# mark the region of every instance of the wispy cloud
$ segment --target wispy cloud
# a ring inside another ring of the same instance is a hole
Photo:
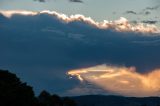
[[[151,11],[154,11],[160,8],[160,5],[156,5],[158,6],[148,7],[146,7],[146,8],[138,12],[132,11],[134,10],[129,10],[125,12],[125,14],[129,14],[138,15],[149,15],[153,12]]]
[[[136,15],[137,13],[134,11],[126,11],[125,14],[132,14]]]
[[[109,92],[110,92],[123,95],[126,96],[140,96],[138,97],[145,96],[159,96],[160,94],[160,84],[159,80],[160,76],[160,69],[152,70],[154,71],[149,71],[149,73],[144,74],[138,73],[135,67],[123,67],[103,65],[101,65],[97,66],[88,68],[73,70],[69,71],[68,74],[72,76],[77,76],[77,78],[83,82],[83,81],[87,81],[92,83],[101,88]]]
[[[150,7],[146,7],[145,10],[158,10],[156,9],[160,8],[160,5],[156,5],[158,6]]]
[[[155,24],[159,22],[157,21],[147,20],[143,20],[145,21],[142,21],[142,23],[151,24]]]
[[[35,1],[42,2],[46,2],[46,0],[33,0]]]
[[[69,0],[70,2],[74,2],[83,3],[83,1],[81,0]]]
[[[139,14],[144,15],[148,15],[152,13],[152,11],[155,11],[159,9],[160,7],[160,5],[158,5],[151,7],[147,7],[140,12]]]

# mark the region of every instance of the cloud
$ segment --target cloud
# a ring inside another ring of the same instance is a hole
[[[69,79],[66,75],[67,70],[76,69],[82,69],[80,68],[95,66],[99,64],[113,64],[121,66],[125,65],[126,67],[133,66],[137,68],[138,73],[143,72],[148,72],[160,68],[160,34],[156,33],[149,32],[143,32],[144,29],[152,30],[149,27],[153,25],[146,26],[139,23],[132,25],[127,19],[123,18],[113,21],[106,21],[99,22],[95,21],[91,18],[79,14],[68,16],[62,13],[47,11],[36,12],[30,11],[1,11],[0,16],[0,60],[1,58],[0,66],[1,68],[10,70],[18,75],[31,85],[32,85],[37,94],[41,91],[39,90],[45,89],[50,92],[55,93],[62,95],[65,92],[76,95],[79,95],[76,91],[84,88],[78,86],[82,83],[76,79],[74,80]],[[96,90],[90,90],[94,86],[88,87],[88,83],[87,86],[86,91],[89,95],[93,91],[96,93],[104,94],[104,92],[100,92]],[[91,85],[98,86],[96,84],[89,82]],[[135,25],[138,31],[134,30]],[[107,93],[114,94],[111,92],[107,92]],[[154,25],[157,29],[160,29]],[[100,85],[98,88],[102,88]]]
[[[82,83],[79,85],[67,91],[65,95],[69,95],[68,94],[73,96],[82,95],[92,95],[90,94],[94,95],[101,94],[106,94],[106,95],[110,93],[108,91],[108,93],[102,89],[100,89],[100,88],[93,85],[94,84],[89,84],[89,82],[83,82],[83,85]]]
[[[127,96],[134,96],[138,97],[149,96],[159,96],[160,94],[160,81],[159,83],[160,75],[160,69],[157,69],[144,74],[138,73],[135,67],[124,67],[112,66],[104,65],[101,65],[97,66],[88,68],[84,68],[75,70],[72,70],[68,72],[68,75],[75,76],[77,76],[78,79],[82,81],[87,81],[92,83],[96,85],[97,86],[102,88],[108,92],[112,92],[113,93],[122,95]]]
[[[31,16],[42,14],[48,14],[54,16],[63,21],[67,23],[73,22],[76,21],[80,21],[85,22],[85,23],[97,28],[102,29],[111,29],[121,32],[133,32],[150,33],[160,33],[160,29],[157,27],[153,25],[144,25],[141,23],[140,23],[133,25],[130,23],[129,22],[126,18],[122,17],[119,20],[111,21],[104,20],[103,22],[97,22],[93,20],[93,19],[89,17],[85,17],[84,15],[79,14],[68,16],[67,15],[58,13],[59,12],[45,10],[45,11],[38,12],[26,11],[15,11],[11,10],[13,11],[0,11],[0,13],[9,18],[13,16],[12,15],[16,14],[25,15],[33,15]]]
[[[83,1],[79,0],[69,0],[70,2],[74,2],[83,3]]]
[[[13,16],[11,15],[18,14],[28,16],[29,15],[33,15],[31,16],[36,15],[37,15],[37,12],[30,11],[26,11],[16,10],[12,10],[10,11],[0,11],[0,14],[4,15],[5,17],[10,18]]]
[[[136,15],[137,13],[133,11],[126,11],[125,14],[132,14]]]
[[[146,7],[145,10],[152,10],[150,11],[157,10],[159,7],[160,9],[160,5],[156,5],[158,6],[150,7]]]
[[[45,0],[35,0],[33,1],[45,2],[47,1]]]
[[[155,24],[159,22],[157,21],[145,20],[141,22],[143,23],[150,24]]]
[[[143,13],[146,15],[148,15],[152,13],[148,11],[147,11]]]
[[[149,15],[153,12],[151,11],[155,11],[159,9],[160,7],[160,5],[158,5],[151,7],[147,7],[140,12],[139,14],[142,15]]]
[[[153,12],[151,11],[155,11],[158,10],[160,7],[160,5],[158,5],[151,7],[147,7],[139,12],[137,12],[130,10],[126,11],[125,14],[139,15],[149,15]]]

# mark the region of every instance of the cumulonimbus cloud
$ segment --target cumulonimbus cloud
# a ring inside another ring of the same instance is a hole
[[[64,14],[58,13],[59,12],[45,10],[40,12],[26,11],[10,10],[12,11],[0,11],[0,15],[1,14],[9,18],[16,14],[21,15],[33,15],[31,16],[42,14],[48,14],[53,16],[56,17],[62,21],[67,22],[65,23],[69,23],[75,21],[80,21],[86,23],[87,23],[87,24],[100,29],[111,29],[121,32],[132,32],[149,33],[160,33],[160,29],[154,25],[145,24],[141,23],[133,24],[129,22],[126,18],[122,17],[119,20],[111,21],[104,20],[103,22],[98,22],[94,21],[91,17],[86,17],[83,15],[79,14],[68,16]]]
[[[100,87],[108,92],[109,92],[126,96],[134,96],[138,97],[149,96],[160,96],[160,80],[159,82],[160,76],[160,69],[158,69],[151,71],[148,73],[142,74],[137,72],[135,67],[124,67],[112,66],[104,65],[101,65],[97,66],[88,68],[73,70],[72,70],[68,72],[68,75],[75,76],[81,81],[87,81],[99,87]]]

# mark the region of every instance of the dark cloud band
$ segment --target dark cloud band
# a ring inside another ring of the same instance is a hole
[[[70,2],[74,2],[83,3],[83,1],[79,0],[69,0]]]
[[[132,14],[136,15],[137,13],[134,11],[126,11],[125,14]]]
[[[159,22],[157,21],[145,20],[141,22],[143,23],[150,24],[155,24]]]

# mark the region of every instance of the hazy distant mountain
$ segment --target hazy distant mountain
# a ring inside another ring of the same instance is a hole
[[[77,102],[78,106],[160,106],[160,98],[158,97],[146,97],[142,98],[130,97],[114,96],[110,96],[98,95],[89,95],[87,96],[83,96],[73,97],[73,99]]]

